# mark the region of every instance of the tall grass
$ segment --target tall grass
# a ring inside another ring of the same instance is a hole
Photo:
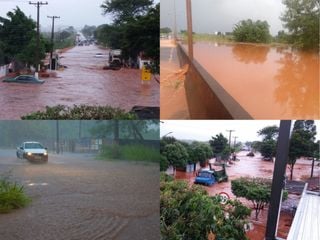
[[[114,144],[112,145],[104,146],[102,149],[99,157],[100,159],[113,160],[117,159],[122,160],[136,161],[151,162],[159,162],[160,160],[160,152],[158,148],[150,147],[143,145],[139,144],[127,145],[120,145]]]
[[[10,182],[9,180],[5,178],[1,178],[0,181],[0,213],[7,213],[14,209],[25,207],[31,200],[25,195],[23,186],[18,185],[20,184]]]

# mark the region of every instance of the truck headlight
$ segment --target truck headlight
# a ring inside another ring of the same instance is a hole
[[[30,156],[33,154],[30,152],[28,152],[27,155]]]

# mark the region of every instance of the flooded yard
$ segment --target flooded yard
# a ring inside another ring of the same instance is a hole
[[[20,119],[21,116],[32,112],[45,109],[45,106],[53,106],[59,104],[70,106],[83,104],[90,105],[108,105],[122,108],[128,111],[135,105],[150,106],[159,106],[159,98],[160,92],[159,85],[155,80],[151,80],[150,85],[142,85],[140,79],[141,71],[137,69],[122,69],[118,71],[108,70],[101,69],[107,62],[107,58],[108,50],[98,48],[97,46],[78,46],[67,51],[61,55],[61,64],[65,65],[67,68],[62,71],[57,71],[57,77],[43,78],[46,82],[40,85],[11,83],[5,83],[0,80],[0,107],[2,111],[0,113],[0,119]],[[105,58],[97,58],[93,56],[98,53],[105,54]]]
[[[317,53],[290,50],[283,47],[272,47],[265,45],[243,44],[222,44],[210,42],[198,42],[194,44],[194,57],[209,73],[254,119],[316,119],[320,118],[319,95],[319,57]]]

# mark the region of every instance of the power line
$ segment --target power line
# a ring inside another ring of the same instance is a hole
[[[37,43],[36,47],[37,45],[36,55],[35,53],[36,59],[36,72],[39,72],[39,65],[40,61],[39,57],[40,35],[39,27],[40,23],[39,25],[40,11],[40,6],[43,5],[48,5],[48,2],[33,2],[29,1],[29,4],[32,5],[36,5],[37,9]]]

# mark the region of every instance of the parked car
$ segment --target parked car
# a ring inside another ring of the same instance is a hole
[[[20,145],[22,146],[17,147],[17,151],[16,153],[17,157],[23,159],[23,158],[26,159],[31,162],[41,162],[45,163],[48,162],[48,155],[47,148],[43,147],[39,142],[24,142]]]
[[[4,79],[3,82],[7,82],[24,83],[38,84],[42,84],[46,81],[43,80],[40,80],[31,75],[22,75],[18,76],[14,78],[12,78]]]
[[[214,171],[208,170],[201,170],[197,175],[194,182],[195,183],[207,185],[209,186],[215,183],[216,182],[214,174]]]

